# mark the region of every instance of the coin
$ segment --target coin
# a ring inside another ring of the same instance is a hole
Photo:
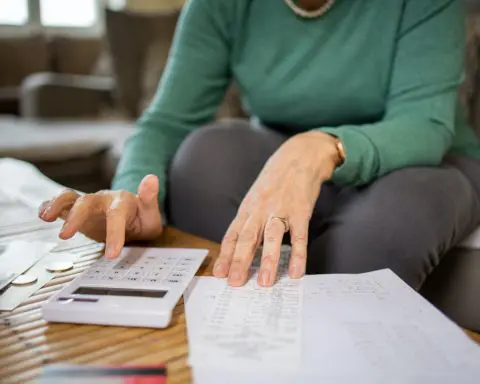
[[[73,268],[73,263],[69,261],[56,261],[58,262],[53,262],[49,264],[45,265],[46,270],[50,271],[51,272],[61,272],[69,270]]]
[[[38,280],[37,276],[30,274],[22,274],[15,278],[12,282],[13,285],[28,285],[34,283]]]

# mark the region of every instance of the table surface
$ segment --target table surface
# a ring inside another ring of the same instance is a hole
[[[181,300],[175,310],[171,326],[163,330],[85,325],[61,324],[47,324],[41,317],[40,306],[49,296],[75,277],[97,259],[90,256],[77,261],[73,270],[64,273],[54,279],[41,289],[26,302],[11,312],[0,315],[0,383],[25,383],[35,378],[44,366],[52,363],[67,362],[78,364],[144,365],[164,363],[168,364],[168,383],[173,384],[191,383],[191,374],[186,362],[188,349],[183,302]],[[199,272],[200,275],[211,275],[213,260],[218,256],[219,246],[206,240],[186,234],[168,227],[164,234],[154,245],[193,248],[206,248],[210,250],[208,257]],[[480,336],[469,332],[471,337],[480,343]]]
[[[187,342],[183,300],[176,306],[171,326],[163,330],[66,324],[48,324],[42,319],[40,311],[41,303],[94,262],[97,258],[92,256],[78,259],[73,270],[66,272],[49,282],[26,302],[11,312],[0,315],[0,383],[25,383],[35,379],[44,365],[61,362],[80,364],[144,365],[164,363],[168,364],[168,384],[191,383],[190,371],[186,364],[188,347]],[[190,248],[205,248],[210,250],[208,257],[199,271],[200,275],[211,275],[212,261],[218,256],[219,246],[206,240],[186,234],[168,227],[163,235],[154,245]]]

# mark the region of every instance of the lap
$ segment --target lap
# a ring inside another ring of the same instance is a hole
[[[168,216],[171,223],[179,228],[214,241],[220,242],[228,226],[235,216],[241,202],[268,159],[285,140],[285,136],[263,127],[256,127],[243,120],[232,120],[212,124],[198,130],[189,136],[182,144],[176,154],[170,167],[168,189]]]
[[[320,219],[323,231],[312,234],[314,240],[310,243],[308,272],[313,273],[359,273],[382,268],[391,268],[412,286],[418,287],[437,264],[445,253],[459,242],[477,226],[480,220],[480,207],[478,190],[480,165],[479,161],[454,157],[447,159],[441,167],[433,168],[410,168],[397,171],[383,177],[365,188],[348,191],[342,202],[338,202],[333,214],[329,217]]]
[[[333,272],[361,272],[381,268],[391,268],[412,285],[419,285],[446,251],[457,243],[478,224],[480,217],[479,199],[480,191],[480,161],[454,157],[447,160],[440,168],[410,168],[397,171],[383,177],[366,188],[340,188],[328,183],[323,186],[310,226],[309,271],[314,273]],[[178,150],[170,169],[168,191],[169,221],[181,229],[219,242],[236,213],[240,203],[267,160],[284,141],[286,136],[265,128],[253,128],[248,122],[235,120],[225,123],[217,123],[198,130],[187,138]]]

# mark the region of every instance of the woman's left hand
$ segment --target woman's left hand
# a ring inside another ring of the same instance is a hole
[[[242,286],[248,278],[248,272],[258,246],[263,242],[263,250],[258,281],[261,286],[270,286],[275,282],[283,237],[285,232],[290,232],[292,251],[289,266],[289,277],[298,278],[304,276],[306,264],[309,221],[316,201],[320,193],[321,184],[330,179],[340,160],[335,138],[322,132],[311,131],[294,136],[286,141],[269,159],[242,202],[235,218],[229,227],[222,242],[220,256],[215,264],[213,273],[217,277],[228,277],[228,283],[233,286]]]

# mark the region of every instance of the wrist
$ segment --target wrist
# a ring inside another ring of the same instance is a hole
[[[319,131],[310,131],[308,135],[312,135],[319,143],[315,145],[318,150],[318,162],[321,182],[329,181],[333,176],[335,169],[343,164],[345,160],[345,153],[342,142],[336,136]]]

